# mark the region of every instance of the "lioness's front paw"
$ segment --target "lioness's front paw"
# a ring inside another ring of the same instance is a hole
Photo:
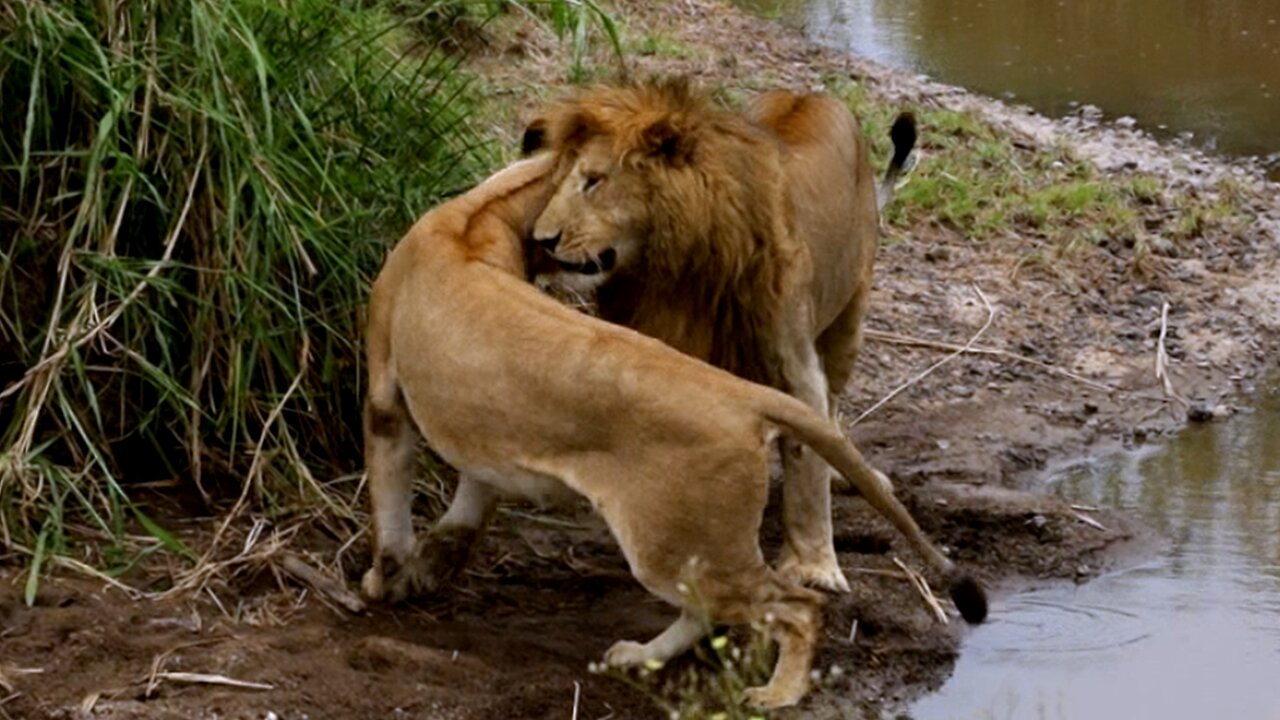
[[[605,661],[607,665],[618,667],[624,667],[642,665],[649,659],[645,644],[632,641],[622,640],[615,643],[605,654]]]
[[[791,690],[784,690],[777,688],[771,684],[763,687],[750,688],[744,691],[744,701],[749,706],[762,709],[774,709],[791,706],[797,703],[804,694],[803,689],[798,692]]]
[[[838,564],[834,558],[817,561],[804,561],[793,555],[788,555],[779,562],[778,571],[784,578],[803,585],[820,588],[833,592],[846,593],[851,590],[850,586]]]
[[[376,602],[382,600],[385,595],[385,590],[384,579],[380,568],[376,566],[370,568],[363,576],[361,582],[361,587],[362,595],[366,600]]]

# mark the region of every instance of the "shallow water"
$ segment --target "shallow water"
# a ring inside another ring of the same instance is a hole
[[[1274,168],[1280,172],[1280,2],[1272,0],[964,0],[739,0],[740,4],[804,27],[808,35],[825,44],[843,47],[880,62],[929,74],[937,79],[983,93],[1028,104],[1050,115],[1061,116],[1083,102],[1101,107],[1109,117],[1132,116],[1145,128],[1166,135],[1191,132],[1194,145],[1231,154],[1273,156]]]
[[[1280,393],[1272,393],[1254,411],[1214,425],[1188,429],[1164,446],[1113,455],[1050,474],[1050,488],[1076,503],[1123,508],[1167,538],[1167,545],[1147,563],[1076,586],[1061,585],[1015,595],[996,604],[991,621],[968,634],[954,674],[939,692],[921,700],[909,713],[915,720],[1034,718],[1159,718],[1163,720],[1218,718],[1280,720]]]

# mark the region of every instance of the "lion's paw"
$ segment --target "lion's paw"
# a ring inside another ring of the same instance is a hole
[[[838,593],[849,593],[851,588],[841,569],[834,558],[823,561],[815,561],[805,562],[794,556],[790,556],[783,559],[779,564],[778,572],[785,578],[796,583]]]
[[[607,665],[615,667],[640,666],[649,660],[649,654],[645,645],[634,641],[621,640],[615,643],[605,654],[605,661]]]

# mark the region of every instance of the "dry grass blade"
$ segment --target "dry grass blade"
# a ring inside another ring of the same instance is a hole
[[[845,571],[850,573],[868,575],[904,580],[910,580],[910,576],[897,571],[872,568],[861,568],[855,567],[853,568],[845,568]]]
[[[1168,326],[1168,318],[1169,304],[1166,300],[1162,306],[1160,321],[1160,330],[1157,344],[1154,370],[1157,381],[1161,383],[1162,388],[1166,396],[1184,405],[1189,405],[1188,401],[1176,392],[1168,371],[1169,359],[1166,348],[1166,341]]]
[[[11,693],[16,691],[11,676],[23,675],[42,674],[45,670],[42,668],[25,668],[0,665],[0,688],[6,692]]]
[[[340,582],[324,574],[293,553],[285,553],[278,563],[286,572],[353,613],[362,613],[366,608],[366,604],[354,593],[349,590]]]
[[[944,610],[922,575],[908,566],[896,557],[892,560],[907,576],[926,604],[940,622],[945,625],[950,623]]]
[[[1105,531],[1108,529],[1102,523],[1088,516],[1078,512],[1074,512],[1073,515],[1077,520],[1089,526],[1101,531]]]
[[[1122,394],[1132,397],[1160,402],[1167,402],[1168,398],[1139,393],[1110,386],[1090,379],[1043,361],[1003,349],[977,345],[969,347],[953,343],[923,339],[895,333],[867,329],[863,334],[867,339],[890,344],[946,351],[959,351],[966,354],[992,356],[1034,366],[1102,392]]]
[[[182,672],[162,672],[155,675],[157,679],[180,683],[195,684],[210,684],[257,690],[271,690],[275,687],[269,684],[236,679],[221,675],[200,673]]]
[[[856,425],[905,390],[916,384],[943,365],[970,350],[991,325],[995,316],[995,310],[986,296],[975,284],[973,289],[983,303],[988,313],[986,321],[964,346],[935,363],[913,378],[900,385],[853,420],[849,425]]]
[[[125,584],[81,561],[62,555],[55,555],[50,558],[53,564],[66,568],[93,578],[123,592],[132,599],[155,598],[157,594],[144,592]]]

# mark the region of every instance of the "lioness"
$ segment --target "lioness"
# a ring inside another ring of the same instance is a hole
[[[714,109],[706,96],[677,81],[634,86],[596,88],[551,106],[525,133],[525,150],[549,148],[562,158],[564,179],[535,226],[534,239],[560,264],[559,280],[578,290],[595,288],[599,316],[637,330],[745,378],[786,391],[826,416],[851,375],[870,289],[879,219],[875,181],[858,123],[842,103],[826,95],[773,91],[755,98],[744,116]],[[788,439],[782,446],[785,542],[779,568],[791,577],[833,590],[849,590],[833,547],[828,472],[821,460]],[[886,201],[915,141],[914,121],[904,113],[891,130],[896,149],[882,188],[881,201]]]
[[[786,394],[735,377],[641,334],[576,312],[537,291],[525,278],[524,246],[534,221],[551,195],[554,159],[544,155],[518,163],[425,215],[397,245],[374,283],[369,310],[368,345],[369,388],[365,416],[366,451],[374,524],[374,560],[361,585],[370,599],[395,598],[436,586],[458,570],[501,494],[551,498],[574,492],[587,498],[608,523],[638,581],[656,595],[682,609],[679,619],[649,643],[617,642],[606,652],[607,663],[626,665],[670,658],[691,646],[704,633],[704,620],[729,623],[762,622],[779,647],[779,660],[768,685],[749,691],[748,701],[768,708],[794,703],[804,694],[818,629],[820,596],[766,566],[757,539],[767,492],[767,443],[778,429],[816,449],[900,529],[935,570],[950,579],[952,595],[963,616],[975,623],[986,615],[983,589],[935,550],[891,492],[830,421]],[[411,523],[411,479],[417,427],[436,451],[462,474],[452,505],[419,547]]]

